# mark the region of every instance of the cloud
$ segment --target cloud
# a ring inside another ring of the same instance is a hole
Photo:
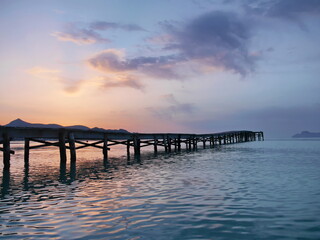
[[[164,94],[166,95],[162,95],[160,96],[161,100],[167,102],[171,104],[178,104],[178,102],[175,98],[173,94]]]
[[[56,69],[51,69],[38,66],[37,66],[25,71],[29,74],[33,76],[41,79],[45,79],[51,81],[57,82],[63,85],[63,88],[66,93],[72,94],[77,93],[80,89],[80,88],[84,81],[79,79],[74,79],[63,77],[61,75],[61,71]]]
[[[56,79],[56,77],[61,71],[56,69],[52,69],[38,66],[31,68],[27,70],[27,73],[36,77],[41,78],[47,78]]]
[[[164,119],[173,119],[178,117],[182,115],[183,116],[192,114],[195,110],[196,109],[193,104],[189,103],[182,103],[176,100],[176,99],[173,94],[166,94],[168,95],[164,95],[160,96],[161,101],[165,103],[168,106],[149,107],[145,109],[151,113],[151,114],[157,118]]]
[[[112,77],[114,78],[108,77],[102,77],[101,79],[103,82],[102,88],[105,89],[115,88],[119,88],[126,87],[135,89],[140,90],[144,90],[144,88],[145,86],[136,78],[132,76],[119,76],[117,77]]]
[[[90,28],[92,29],[101,31],[113,29],[118,29],[128,31],[145,31],[143,28],[135,24],[124,24],[112,22],[100,21],[95,21],[90,24]]]
[[[127,58],[122,54],[111,49],[106,50],[90,58],[88,62],[94,69],[106,72],[137,72],[154,78],[167,79],[182,79],[186,78],[186,71],[181,71],[184,65],[202,66],[195,68],[197,73],[207,72],[208,69],[219,69],[224,71],[228,71],[245,76],[249,73],[254,71],[256,60],[260,58],[260,54],[256,52],[251,53],[249,50],[251,35],[252,25],[248,19],[241,17],[229,12],[212,11],[183,24],[162,23],[165,32],[158,37],[149,38],[148,41],[154,44],[160,44],[162,47],[162,52],[168,52],[157,56],[139,56],[131,58]]]
[[[252,24],[248,19],[238,16],[234,13],[217,11],[213,11],[202,15],[192,20],[181,27],[177,27],[176,25],[167,23],[163,24],[166,30],[171,36],[172,42],[166,44],[165,49],[177,51],[180,56],[191,61],[195,61],[199,62],[203,65],[217,67],[224,70],[240,74],[243,76],[254,70],[256,57],[251,55],[249,51],[249,45],[251,36]]]
[[[320,15],[320,0],[305,0],[307,1],[299,0],[272,0],[255,1],[247,0],[245,2],[247,13],[258,15],[263,15],[263,16],[279,18],[293,20],[297,21],[299,17],[307,15]]]
[[[70,23],[66,25],[64,31],[58,31],[50,34],[55,37],[60,41],[67,41],[75,43],[81,45],[99,43],[103,43],[110,42],[110,39],[103,37],[101,32],[104,31],[114,29],[118,29],[126,31],[144,31],[144,29],[137,25],[133,24],[122,24],[113,22],[98,21],[84,24],[78,23]]]
[[[85,79],[75,79],[63,76],[60,70],[52,69],[37,66],[25,71],[29,74],[40,79],[43,79],[59,83],[63,86],[64,91],[69,94],[74,94],[80,91],[81,87],[86,83],[92,82],[96,84],[93,85],[98,85],[102,89],[120,88],[125,87],[143,91],[145,86],[138,78],[132,75],[121,73],[117,73],[109,74],[108,76],[96,77],[89,79],[83,80]]]
[[[80,27],[75,24],[68,24],[64,32],[56,32],[52,33],[52,36],[56,37],[59,41],[67,41],[75,43],[80,45],[91,44],[99,42],[110,42],[110,40],[101,36],[99,33],[89,28],[84,28]]]
[[[95,69],[106,73],[137,72],[150,76],[158,78],[177,79],[181,77],[174,69],[174,66],[180,61],[179,57],[173,55],[153,57],[145,57],[143,56],[129,59],[125,58],[124,53],[118,50],[114,49],[108,49],[97,54],[88,60],[88,64]]]

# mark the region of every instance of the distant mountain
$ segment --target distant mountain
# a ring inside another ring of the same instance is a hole
[[[14,120],[8,124],[3,126],[14,127],[29,127],[46,128],[62,128],[62,126],[57,124],[41,124],[35,123],[37,124],[29,123],[24,121],[19,118],[15,120]]]
[[[65,128],[71,129],[86,130],[92,130],[90,128],[82,125],[76,125],[72,126],[68,126]]]
[[[21,127],[40,128],[65,128],[69,129],[86,130],[98,131],[107,132],[113,132],[130,133],[126,130],[122,129],[114,130],[116,129],[108,129],[98,128],[96,127],[91,129],[91,128],[85,126],[79,125],[68,126],[66,127],[56,124],[47,124],[33,123],[29,123],[24,121],[19,118],[17,119],[12,121],[4,126],[13,127]]]
[[[300,133],[296,134],[291,137],[295,138],[320,138],[320,133],[316,133],[307,131],[303,131]]]

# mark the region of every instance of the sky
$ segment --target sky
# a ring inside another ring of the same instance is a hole
[[[66,126],[79,124],[91,127],[101,127],[111,129],[124,129],[135,132],[159,132],[210,133],[234,130],[264,131],[267,138],[288,137],[305,130],[320,132],[320,0],[314,0],[143,0],[0,0],[0,60],[0,125],[4,125],[17,118],[33,123],[55,123]]]

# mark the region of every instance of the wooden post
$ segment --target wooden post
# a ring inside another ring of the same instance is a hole
[[[168,135],[167,139],[168,149],[169,152],[171,152],[171,139]]]
[[[60,162],[62,169],[66,164],[67,158],[66,153],[65,136],[65,130],[63,129],[62,128],[59,132],[59,142],[60,158]]]
[[[203,149],[207,148],[206,147],[206,141],[204,136],[203,138]]]
[[[178,139],[178,150],[180,153],[181,149],[181,137],[179,134]]]
[[[163,143],[165,150],[165,152],[168,152],[167,137],[166,139],[165,135],[163,135]]]
[[[197,145],[195,137],[193,137],[193,150],[196,150],[196,145]]]
[[[75,140],[74,135],[71,131],[69,134],[69,139],[70,155],[70,161],[75,163],[76,161],[76,155]]]
[[[218,137],[219,145],[222,145],[222,137],[220,136]]]
[[[24,152],[24,161],[25,167],[29,165],[29,159],[30,143],[30,139],[26,138],[25,137]]]
[[[154,153],[157,153],[157,150],[158,140],[155,136],[154,138]]]
[[[3,162],[4,168],[2,169],[7,170],[10,168],[10,139],[7,133],[3,133]]]
[[[127,157],[130,158],[130,139],[128,139],[127,142]]]
[[[106,134],[104,134],[103,150],[103,152],[104,161],[107,161],[108,159],[108,139]]]
[[[192,147],[191,137],[188,138],[189,151],[191,151]]]
[[[140,155],[140,139],[138,134],[137,133],[134,137],[134,153],[137,157],[138,156]]]

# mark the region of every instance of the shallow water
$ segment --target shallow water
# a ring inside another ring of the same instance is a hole
[[[286,140],[243,143],[202,150],[168,154],[160,153],[155,157],[151,151],[144,151],[140,160],[125,157],[125,148],[112,148],[108,165],[102,162],[102,153],[98,150],[89,148],[77,151],[78,158],[76,166],[69,166],[60,168],[58,150],[54,148],[31,150],[29,168],[25,170],[23,162],[23,150],[20,143],[14,144],[16,154],[12,157],[10,173],[3,171],[0,196],[0,238],[7,239],[195,239],[320,239],[320,141]]]

